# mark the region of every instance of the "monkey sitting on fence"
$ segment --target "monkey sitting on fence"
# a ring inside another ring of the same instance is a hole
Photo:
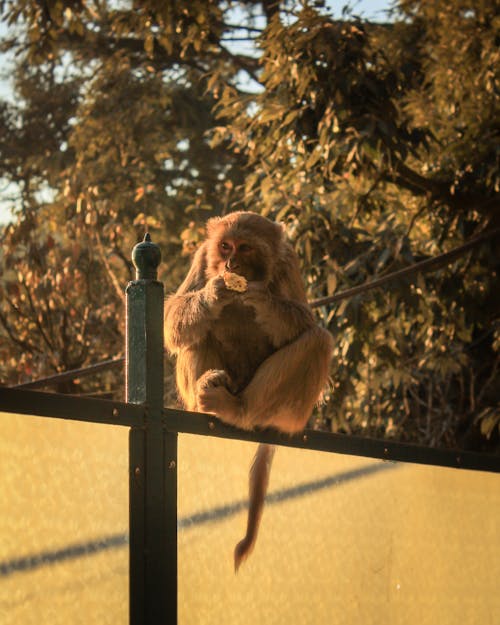
[[[196,253],[187,276],[175,294],[167,298],[165,312],[165,340],[167,348],[177,356],[176,375],[178,390],[186,409],[214,414],[224,422],[246,430],[270,427],[289,433],[296,433],[304,428],[327,382],[332,351],[331,335],[316,324],[307,302],[296,255],[281,226],[257,214],[249,212],[234,212],[224,217],[210,219],[207,224],[207,238]],[[246,536],[236,547],[234,556],[236,570],[254,547],[262,512],[274,447],[262,444],[258,448],[250,473],[249,509]]]

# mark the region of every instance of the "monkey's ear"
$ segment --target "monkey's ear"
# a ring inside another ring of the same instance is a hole
[[[223,219],[220,217],[213,217],[209,219],[208,219],[206,224],[206,228],[207,236],[210,237],[215,231],[217,227]]]
[[[287,239],[287,235],[286,226],[284,222],[280,221],[276,222],[274,222],[278,236],[278,240],[281,241],[286,241]]]

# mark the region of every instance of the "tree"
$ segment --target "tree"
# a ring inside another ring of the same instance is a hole
[[[19,105],[3,103],[1,112],[3,179],[9,183],[17,223],[7,226],[3,243],[3,289],[7,295],[0,305],[0,348],[7,359],[2,375],[4,381],[15,381],[81,366],[122,351],[122,286],[133,276],[129,252],[146,228],[155,229],[155,239],[164,249],[164,274],[170,278],[170,288],[179,280],[185,263],[178,260],[182,232],[190,222],[198,222],[221,201],[230,204],[235,186],[243,181],[239,159],[223,148],[211,148],[204,132],[214,125],[211,96],[204,92],[203,74],[208,70],[211,56],[221,64],[209,43],[200,46],[199,37],[220,31],[218,4],[189,3],[191,14],[176,2],[155,8],[154,3],[126,12],[102,4],[6,2],[2,6],[3,14],[16,35],[4,42],[4,48],[18,53],[15,87]],[[70,358],[57,342],[45,341],[47,319],[37,321],[46,296],[57,291],[55,333],[61,326],[58,315],[79,306],[95,315],[97,324],[84,324],[84,333],[66,323],[75,333],[61,335],[61,342],[87,345]],[[59,290],[64,268],[60,261],[71,256],[71,270],[83,266],[83,279],[94,288]],[[188,252],[200,236],[195,227],[183,235]],[[40,261],[29,284],[21,283],[21,276],[35,265],[39,248]],[[104,312],[102,329],[98,326],[104,301],[113,313],[110,320]],[[44,256],[48,226],[51,233],[52,256]],[[107,341],[102,333],[110,323],[113,327]],[[31,340],[13,340],[20,335]],[[24,299],[30,294],[28,309]]]
[[[386,24],[372,23],[346,12],[337,20],[318,2],[156,2],[152,0],[126,10],[103,2],[3,2],[3,15],[22,32],[5,46],[18,49],[17,87],[20,105],[2,107],[4,177],[19,188],[20,224],[8,227],[28,231],[35,239],[50,214],[61,238],[53,244],[63,251],[75,239],[96,259],[92,274],[101,288],[77,296],[97,314],[104,299],[117,311],[120,287],[130,272],[128,251],[147,223],[164,249],[166,289],[176,288],[186,264],[178,252],[196,247],[206,215],[244,206],[283,221],[300,254],[311,298],[334,292],[455,247],[477,233],[498,227],[498,20],[494,1],[401,0]],[[442,445],[494,446],[498,444],[500,335],[495,286],[498,280],[498,251],[493,239],[430,275],[395,283],[392,288],[319,309],[319,315],[336,337],[332,390],[316,418],[318,426]],[[28,345],[15,346],[12,318],[21,324],[8,299],[1,305],[4,353],[29,354]],[[11,236],[2,262],[10,263],[6,289],[21,288],[16,244]],[[83,364],[112,353],[109,347],[101,351],[97,344],[79,359]],[[86,341],[99,337],[102,329],[89,326]],[[249,53],[235,47],[240,39],[251,40]],[[54,358],[52,368],[62,369],[71,363]],[[42,337],[43,320],[30,331]],[[113,333],[121,331],[115,314]],[[33,135],[44,138],[33,146]]]

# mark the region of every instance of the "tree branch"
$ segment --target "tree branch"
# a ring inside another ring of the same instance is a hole
[[[4,329],[7,333],[12,342],[22,348],[24,352],[31,353],[36,353],[34,352],[42,353],[41,350],[34,345],[20,339],[14,333],[11,328],[7,321],[6,316],[0,312],[0,322]]]

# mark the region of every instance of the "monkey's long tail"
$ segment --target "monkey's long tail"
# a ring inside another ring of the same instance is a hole
[[[259,444],[250,470],[249,483],[249,506],[246,535],[237,545],[234,552],[234,560],[235,572],[237,572],[241,564],[248,556],[251,552],[255,544],[263,510],[265,497],[268,485],[272,461],[275,450],[274,446],[263,444]]]

